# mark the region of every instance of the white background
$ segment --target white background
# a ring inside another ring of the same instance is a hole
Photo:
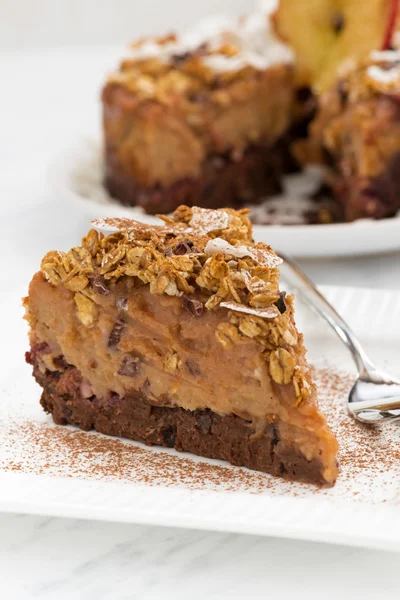
[[[128,41],[140,36],[161,33],[189,26],[206,15],[223,13],[240,14],[247,11],[254,4],[252,0],[202,0],[198,2],[191,0],[0,0],[1,19],[0,24],[0,47],[6,48],[25,47],[39,47],[55,45],[117,43]]]
[[[397,554],[246,536],[184,531],[169,529],[22,516],[0,515],[0,575],[1,597],[17,600],[35,598],[41,600],[139,598],[254,598],[394,599],[399,597],[398,568],[400,558]],[[71,246],[87,226],[86,217],[58,204],[47,183],[47,170],[55,155],[77,138],[87,125],[98,122],[97,95],[105,69],[110,66],[109,54],[100,44],[126,41],[138,34],[162,31],[170,26],[192,23],[200,14],[227,8],[239,12],[248,8],[250,2],[235,0],[205,0],[195,3],[188,0],[108,0],[0,0],[0,135],[0,206],[1,300],[7,305],[16,289],[24,294],[30,275],[37,269],[41,256],[50,248]],[[308,261],[303,264],[319,283],[400,288],[399,254],[385,256],[329,261]]]

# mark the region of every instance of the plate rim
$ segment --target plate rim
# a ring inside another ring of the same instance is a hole
[[[49,495],[47,486],[42,485],[43,479],[54,479],[45,475],[39,476],[2,472],[0,476],[1,490],[13,490],[13,478],[18,478],[25,487],[25,498],[21,499],[19,491],[0,497],[0,508],[1,512],[70,518],[77,518],[86,520],[149,525],[245,534],[337,544],[348,546],[400,552],[400,507],[356,504],[356,510],[346,502],[338,501],[334,503],[329,498],[320,498],[315,502],[309,498],[299,498],[258,496],[241,492],[235,493],[235,503],[228,502],[233,492],[220,491],[175,489],[162,486],[148,487],[139,485],[131,488],[129,495],[121,493],[121,485],[113,482],[90,482],[91,496],[100,497],[102,486],[107,485],[108,492],[102,502],[96,501],[88,505],[79,500],[82,490],[87,498],[87,480],[58,479],[58,492],[53,496]],[[110,511],[108,501],[111,496],[118,497],[119,504]],[[163,495],[163,502],[157,510],[153,509],[154,504],[159,502],[160,488]],[[65,502],[66,493],[76,497],[75,502]],[[40,490],[43,486],[46,490],[41,501]],[[125,489],[131,487],[126,483]]]

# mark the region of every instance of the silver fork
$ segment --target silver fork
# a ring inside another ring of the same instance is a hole
[[[358,377],[349,394],[348,403],[348,410],[354,418],[365,423],[380,423],[400,419],[400,381],[377,368],[368,357],[357,337],[349,326],[292,258],[279,253],[290,269],[291,274],[295,276],[296,281],[295,285],[300,295],[310,303],[311,307],[317,311],[333,329],[350,351],[356,365],[358,373]]]

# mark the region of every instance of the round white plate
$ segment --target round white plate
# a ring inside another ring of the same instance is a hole
[[[277,250],[298,257],[318,257],[351,256],[381,253],[400,250],[400,216],[395,218],[376,221],[365,219],[350,223],[340,223],[328,225],[254,225],[254,234],[256,239],[269,244]],[[83,212],[91,218],[114,217],[130,217],[140,221],[159,223],[158,218],[145,214],[141,208],[123,206],[109,196],[102,184],[103,168],[101,145],[98,139],[83,139],[73,147],[60,154],[50,167],[49,176],[53,190],[62,201],[69,202],[79,213]],[[290,200],[297,195],[300,202],[306,202],[304,195],[311,182],[298,177],[292,177],[288,187],[286,199]]]

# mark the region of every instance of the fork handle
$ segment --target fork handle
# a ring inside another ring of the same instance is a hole
[[[296,287],[301,296],[307,300],[311,306],[331,327],[348,348],[352,356],[357,368],[359,376],[376,371],[376,367],[369,359],[357,337],[350,327],[323,295],[319,291],[315,285],[293,259],[279,252],[280,256],[289,267],[296,280]]]

